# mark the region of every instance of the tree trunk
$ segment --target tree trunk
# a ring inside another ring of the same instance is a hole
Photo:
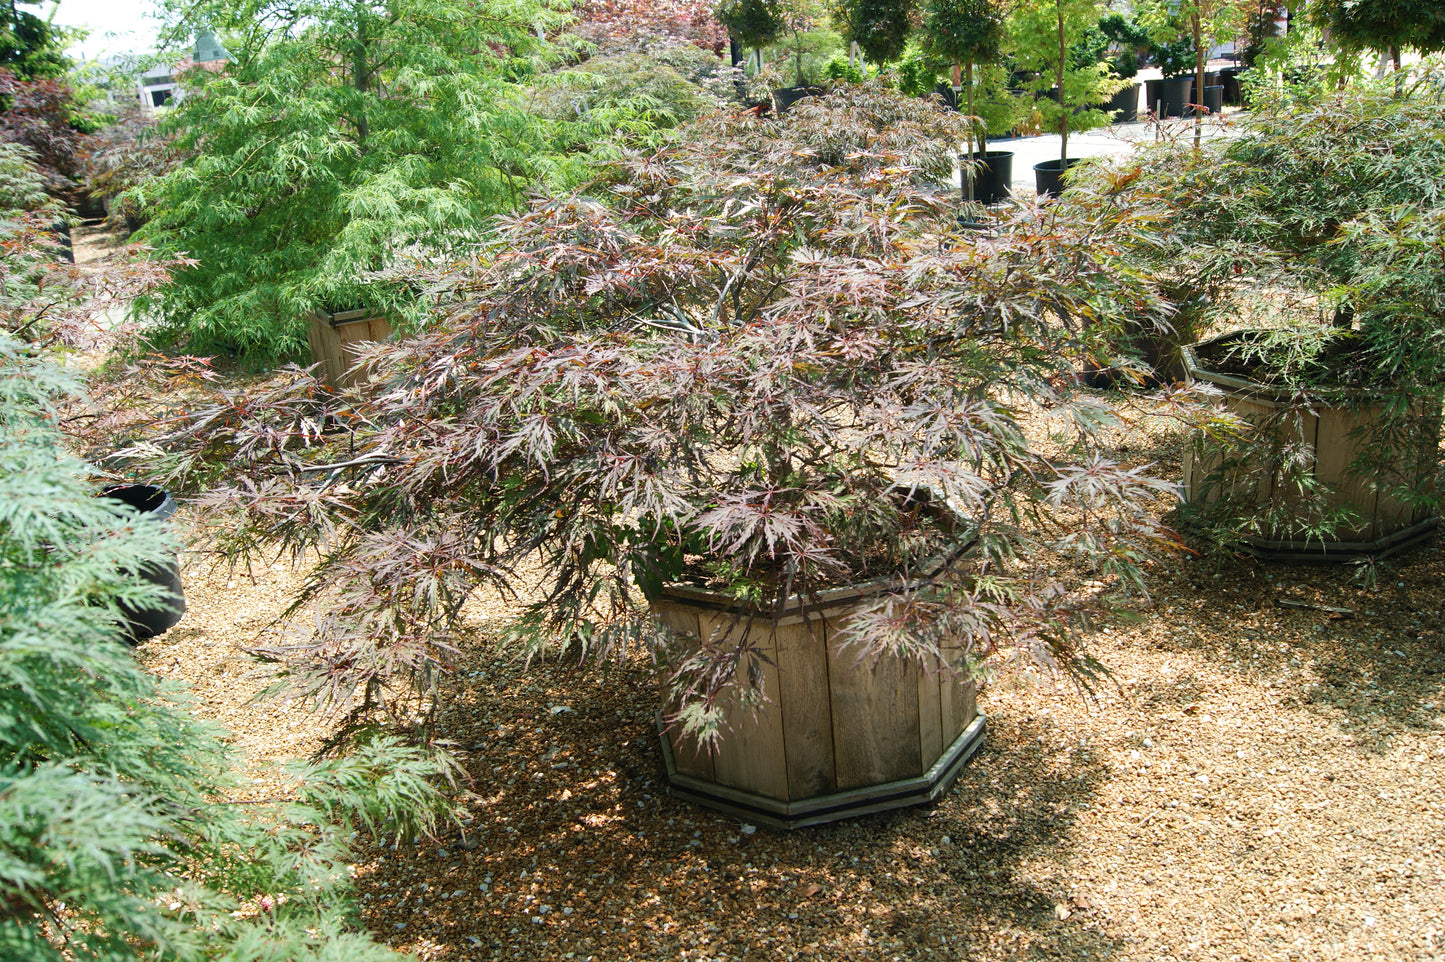
[[[973,73],[973,63],[970,59],[966,65],[965,81],[967,85],[967,104],[970,134],[973,143],[977,144],[977,152],[981,154],[985,151],[984,134],[977,120],[974,108]]]
[[[357,132],[357,138],[360,148],[364,153],[369,133],[369,125],[365,107],[365,95],[370,88],[371,72],[367,49],[366,10],[362,4],[357,3],[353,5],[356,29],[352,66],[352,84],[357,91],[363,95],[354,120]]]
[[[1195,121],[1194,144],[1196,150],[1200,149],[1203,123],[1206,57],[1206,51],[1203,44],[1201,16],[1197,6],[1190,17],[1194,43],[1196,47],[1196,71],[1194,97],[1195,103]]]
[[[1068,118],[1069,113],[1064,90],[1064,79],[1066,60],[1068,53],[1065,34],[1064,12],[1062,0],[1056,0],[1057,27],[1059,44],[1059,57],[1056,70],[1056,79],[1061,111],[1060,127],[1061,135],[1061,174],[1067,163]]]

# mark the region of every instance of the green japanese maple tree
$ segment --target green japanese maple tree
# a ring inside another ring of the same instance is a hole
[[[1097,0],[1048,0],[1034,4],[1021,4],[1014,8],[1008,22],[1011,49],[1017,68],[1037,72],[1038,76],[1032,85],[1037,93],[1047,93],[1051,87],[1058,91],[1058,99],[1040,98],[1037,105],[1043,113],[1045,129],[1058,131],[1061,136],[1060,162],[1068,161],[1068,137],[1070,130],[1088,130],[1107,123],[1108,114],[1086,105],[1103,103],[1118,87],[1120,82],[1111,77],[1108,63],[1099,62],[1083,65],[1076,63],[1070,53],[1088,28],[1097,23],[1103,11]]]
[[[402,312],[415,301],[408,290],[367,277],[404,259],[442,257],[474,241],[488,215],[517,206],[538,184],[568,182],[587,160],[554,138],[555,127],[528,110],[525,80],[549,49],[540,35],[564,22],[563,4],[552,0],[247,0],[227,4],[172,1],[169,7],[176,39],[205,23],[225,37],[234,61],[193,66],[181,74],[186,94],[164,125],[183,160],[173,171],[135,192],[153,215],[142,236],[163,255],[185,252],[198,263],[178,273],[153,306],[198,345],[272,357],[295,353],[305,342],[305,310],[370,307]]]
[[[1369,49],[1387,51],[1395,65],[1399,68],[1401,48],[1412,48],[1427,54],[1445,49],[1445,7],[1436,0],[1317,0],[1310,10],[1317,24],[1327,29],[1333,42],[1348,53]]]

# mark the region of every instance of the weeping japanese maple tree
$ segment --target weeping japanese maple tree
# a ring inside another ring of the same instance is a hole
[[[343,396],[298,373],[263,392],[232,392],[176,423],[157,445],[172,452],[170,481],[197,491],[213,548],[232,558],[282,545],[312,566],[300,606],[325,598],[315,638],[277,655],[292,661],[317,695],[378,694],[397,673],[425,681],[446,663],[468,595],[479,585],[540,585],[508,637],[535,656],[618,657],[637,645],[658,653],[668,646],[647,604],[664,583],[686,580],[726,594],[754,618],[837,585],[884,578],[890,586],[857,618],[849,641],[863,653],[935,654],[944,635],[968,648],[968,666],[1021,656],[1067,671],[1087,670],[1075,628],[1141,586],[1139,564],[1168,539],[1149,507],[1166,486],[1101,454],[1101,432],[1118,423],[1105,402],[1075,390],[1074,363],[1106,341],[1110,325],[1160,311],[1155,291],[1113,259],[1119,236],[1146,228],[1123,203],[1073,223],[1039,208],[1022,208],[997,236],[958,235],[948,178],[963,119],[874,85],[806,101],[775,123],[744,114],[710,116],[663,150],[619,163],[586,193],[538,198],[525,213],[505,218],[475,260],[418,275],[443,302],[442,318],[418,339],[379,345],[366,359],[377,377]],[[734,673],[707,662],[759,657],[744,644],[691,661],[676,680],[685,707],[706,704]],[[965,541],[975,543],[968,575],[955,578],[918,578]],[[949,504],[966,528],[932,523],[916,509],[920,497]],[[683,708],[686,721],[706,734],[717,715]]]

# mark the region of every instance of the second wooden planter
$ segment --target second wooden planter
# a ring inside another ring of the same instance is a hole
[[[663,731],[662,744],[671,790],[700,804],[764,825],[793,828],[930,801],[944,792],[981,743],[986,719],[976,710],[974,682],[958,673],[963,653],[952,651],[953,665],[925,667],[912,660],[886,655],[874,663],[859,661],[857,650],[839,643],[852,611],[868,598],[869,588],[845,589],[821,597],[805,612],[798,607],[779,618],[740,619],[725,596],[707,591],[677,586],[668,588],[653,606],[660,620],[686,637],[736,642],[746,630],[764,657],[760,663],[767,703],[754,715],[734,702],[727,708],[727,729],[716,751],[707,752],[675,731]],[[749,665],[739,665],[737,684],[746,684]]]
[[[335,313],[308,312],[309,329],[308,334],[314,360],[322,365],[322,371],[328,383],[335,387],[346,387],[354,383],[358,375],[353,367],[359,345],[365,342],[384,340],[391,334],[391,327],[386,317],[370,310],[355,310]]]
[[[1202,360],[1249,336],[1249,332],[1234,332],[1183,349],[1188,376],[1223,389],[1227,409],[1262,433],[1258,454],[1227,458],[1217,444],[1185,451],[1183,491],[1185,503],[1209,503],[1225,497],[1259,505],[1260,515],[1288,518],[1296,507],[1299,520],[1273,526],[1268,532],[1243,538],[1241,547],[1265,559],[1328,562],[1383,556],[1409,548],[1431,536],[1439,521],[1429,510],[1413,504],[1380,477],[1358,475],[1353,467],[1373,442],[1371,426],[1383,415],[1384,403],[1357,398],[1299,397],[1297,393],[1213,370]],[[1408,476],[1416,488],[1433,483],[1434,451],[1439,442],[1439,411],[1432,418],[1421,415],[1425,435],[1418,457],[1405,455],[1413,462],[1391,473],[1398,479]],[[1280,452],[1293,448],[1296,462],[1319,489],[1306,511],[1296,483],[1284,477]],[[1322,538],[1311,531],[1313,517],[1340,508],[1347,508],[1359,519]]]

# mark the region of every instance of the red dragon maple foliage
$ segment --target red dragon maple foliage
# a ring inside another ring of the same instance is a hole
[[[573,29],[589,40],[628,40],[644,43],[669,40],[686,42],[720,55],[728,45],[727,31],[715,18],[710,0],[587,0],[577,8],[578,26]]]

